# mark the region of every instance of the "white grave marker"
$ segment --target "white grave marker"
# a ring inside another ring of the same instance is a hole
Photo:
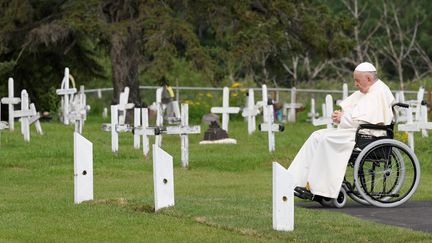
[[[284,130],[284,126],[281,124],[275,124],[274,122],[273,107],[272,105],[268,105],[267,110],[268,112],[268,116],[267,123],[263,123],[259,125],[259,130],[268,132],[268,138],[269,152],[271,152],[275,151],[275,132],[281,132]]]
[[[273,229],[279,231],[294,231],[294,184],[293,186],[292,178],[286,169],[276,162],[273,162],[273,175],[272,181],[273,193],[272,197],[273,205]]]
[[[155,211],[157,211],[162,208],[169,207],[174,205],[174,186],[173,163],[173,157],[163,150],[155,144],[153,146],[153,167],[154,189]]]
[[[314,126],[328,125],[327,126],[327,128],[332,128],[333,126],[333,122],[331,116],[331,115],[333,112],[333,100],[331,95],[326,95],[326,101],[324,106],[323,104],[323,116],[317,119],[313,119],[312,122]]]
[[[267,123],[268,122],[267,120],[269,116],[268,117],[268,113],[267,108],[269,104],[270,106],[268,99],[267,87],[266,85],[262,85],[262,100],[258,102],[257,101],[257,106],[260,107],[262,107],[263,111],[263,123]]]
[[[57,95],[58,95],[62,96],[61,101],[61,116],[64,124],[67,125],[69,124],[69,120],[70,106],[74,95],[77,91],[75,84],[75,82],[72,76],[69,72],[69,68],[66,67],[65,70],[64,76],[61,84],[61,88],[56,90]],[[70,80],[73,88],[70,88],[69,83]]]
[[[288,109],[288,113],[286,116],[288,122],[295,122],[296,120],[296,109],[302,108],[304,104],[296,103],[296,89],[294,86],[291,90],[291,103],[287,104],[286,102],[283,106],[283,112],[286,114],[286,110]]]
[[[316,112],[315,103],[315,99],[313,98],[311,98],[311,103],[310,112],[308,113],[308,117],[310,117],[311,121],[311,122],[316,119],[319,115],[319,114],[320,113]]]
[[[222,114],[222,129],[224,129],[227,133],[228,131],[228,126],[229,118],[229,114],[234,114],[239,112],[241,108],[237,107],[229,107],[229,89],[228,87],[224,87],[223,90],[223,106],[221,107],[212,107],[211,109],[211,113],[218,113]]]
[[[111,105],[111,129],[112,151],[113,153],[117,153],[118,151],[118,135],[116,127],[117,127],[118,123],[118,114],[117,105]]]
[[[38,112],[37,113],[34,104],[29,104],[29,100],[28,95],[26,90],[22,90],[21,95],[21,110],[15,111],[14,112],[14,117],[19,117],[21,122],[21,132],[24,136],[24,140],[28,142],[30,141],[30,125],[34,123],[35,123],[36,129],[39,134],[43,134],[43,133],[39,120],[40,116]]]
[[[143,152],[144,156],[148,157],[149,151],[149,138],[148,136],[153,135],[157,135],[161,134],[159,128],[155,127],[149,127],[148,112],[148,108],[142,108],[140,114],[141,112],[141,119],[142,117],[141,125],[139,126],[134,127],[134,132],[133,130],[134,135],[142,135]]]
[[[135,107],[134,110],[134,128],[142,126],[141,125],[141,109]],[[134,147],[135,149],[139,149],[140,147],[140,135],[136,133],[135,132],[133,136],[134,138]]]
[[[6,104],[8,104],[9,118],[9,127],[10,131],[14,131],[14,109],[14,105],[19,104],[21,100],[17,97],[14,97],[14,80],[11,78],[9,78],[8,81],[8,97],[3,98],[1,99],[1,103]]]
[[[254,97],[254,93],[253,89],[249,89],[248,93],[248,97],[247,106],[244,110],[243,109],[242,116],[247,118],[248,126],[248,133],[251,134],[256,130],[256,115],[260,114],[259,113],[258,107],[255,104]]]
[[[78,133],[74,131],[74,201],[76,205],[84,201],[93,200],[93,144],[85,138]]]
[[[182,167],[187,168],[189,164],[189,151],[188,147],[189,143],[188,136],[190,134],[199,134],[200,132],[200,126],[189,126],[188,117],[188,104],[182,104],[181,107],[181,125],[179,126],[170,126],[166,127],[166,133],[169,134],[179,134],[181,137],[181,155]]]
[[[423,129],[427,130],[431,130],[432,128],[432,122],[413,121],[413,111],[411,106],[409,106],[407,110],[407,122],[404,124],[399,124],[398,126],[398,130],[400,131],[404,131],[408,133],[408,144],[410,148],[414,151],[414,132],[418,132],[423,130]]]
[[[132,103],[126,103],[128,102],[129,94],[129,87],[125,87],[123,92],[120,93],[119,102],[118,106],[117,107],[119,117],[118,118],[118,123],[121,125],[125,124],[126,114],[128,109],[132,109],[134,106],[134,104]]]

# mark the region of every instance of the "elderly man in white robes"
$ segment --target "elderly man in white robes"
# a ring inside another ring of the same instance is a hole
[[[337,128],[323,129],[313,132],[304,144],[292,162],[288,170],[293,177],[296,188],[296,195],[310,194],[312,197],[317,195],[322,197],[333,198],[337,198],[341,188],[346,169],[347,164],[355,144],[355,136],[356,130],[359,125],[364,123],[384,125],[388,125],[392,122],[393,116],[391,106],[394,101],[393,94],[385,83],[378,79],[376,69],[371,63],[364,62],[358,65],[355,69],[353,73],[355,84],[358,90],[341,102],[339,105],[343,111],[335,111],[332,115],[333,123],[338,124]]]

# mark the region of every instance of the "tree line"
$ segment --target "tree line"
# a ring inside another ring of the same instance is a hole
[[[28,89],[32,99],[45,110],[49,110],[54,99],[52,90],[59,87],[64,67],[69,66],[78,80],[112,80],[114,104],[125,86],[131,87],[130,100],[139,106],[141,102],[138,86],[142,84],[158,84],[163,78],[182,86],[191,75],[181,75],[182,68],[199,77],[203,84],[217,86],[224,82],[242,81],[284,87],[294,86],[299,82],[311,82],[324,79],[329,80],[347,79],[358,62],[369,61],[374,63],[380,68],[380,75],[399,82],[401,87],[409,80],[417,80],[430,76],[432,69],[430,38],[430,18],[427,14],[432,4],[425,0],[406,1],[334,0],[321,1],[305,0],[250,0],[240,1],[214,0],[8,0],[0,2],[0,95],[4,96],[7,91],[7,77],[15,77],[17,89],[24,88]]]

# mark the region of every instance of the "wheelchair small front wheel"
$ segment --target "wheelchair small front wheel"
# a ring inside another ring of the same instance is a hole
[[[337,198],[322,198],[319,202],[323,207],[342,208],[346,205],[347,199],[347,194],[344,188],[341,188],[341,189]]]

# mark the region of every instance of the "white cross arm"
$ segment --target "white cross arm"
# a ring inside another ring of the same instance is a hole
[[[116,127],[116,131],[119,132],[131,132],[133,131],[133,127],[131,125],[127,124],[117,124]],[[108,132],[112,130],[112,128],[111,124],[108,123],[102,124],[101,130]]]
[[[6,104],[19,104],[21,100],[20,98],[10,97],[5,97],[1,99],[1,103]]]
[[[134,108],[135,104],[133,103],[130,103],[126,104],[122,105],[124,104],[118,104],[118,110],[125,110]]]
[[[331,118],[319,118],[317,119],[313,119],[312,122],[313,125],[316,126],[326,125],[331,123],[333,122]]]
[[[291,109],[289,108],[299,109],[303,107],[303,104],[299,103],[291,103],[293,104],[289,103],[286,103],[283,105],[284,109]]]
[[[417,123],[419,128],[421,129],[432,130],[432,122],[419,122]]]
[[[169,134],[200,134],[200,126],[170,126],[166,127],[166,133]]]
[[[57,89],[56,92],[57,95],[65,95],[74,94],[78,91],[77,90],[76,88],[72,88],[70,89]]]
[[[5,122],[1,122],[0,120],[0,130],[6,129],[9,128],[8,124]]]
[[[420,131],[420,129],[418,125],[419,124],[413,123],[411,124],[399,124],[398,126],[398,130],[400,131],[411,132],[415,132]]]
[[[269,131],[269,126],[271,129],[271,131],[276,132],[280,132],[284,131],[284,125],[282,124],[273,124],[272,123],[271,128],[268,123],[264,123],[260,124],[258,128],[259,128],[260,131]]]
[[[158,128],[156,127],[147,127],[145,128],[141,127],[137,127],[133,129],[133,133],[139,135],[158,135],[160,134],[160,130],[155,128]]]
[[[240,109],[239,107],[212,107],[211,109],[211,113],[239,113]]]
[[[36,115],[30,117],[29,122],[29,124],[32,124],[40,119],[40,115],[38,111],[36,114]]]
[[[35,116],[36,114],[35,112],[29,109],[27,110],[19,110],[14,112],[14,117],[28,117]]]
[[[242,116],[245,117],[250,116],[248,115],[255,116],[259,114],[259,112],[258,108],[255,107],[254,110],[253,108],[251,112],[249,109],[244,109],[242,112]]]

